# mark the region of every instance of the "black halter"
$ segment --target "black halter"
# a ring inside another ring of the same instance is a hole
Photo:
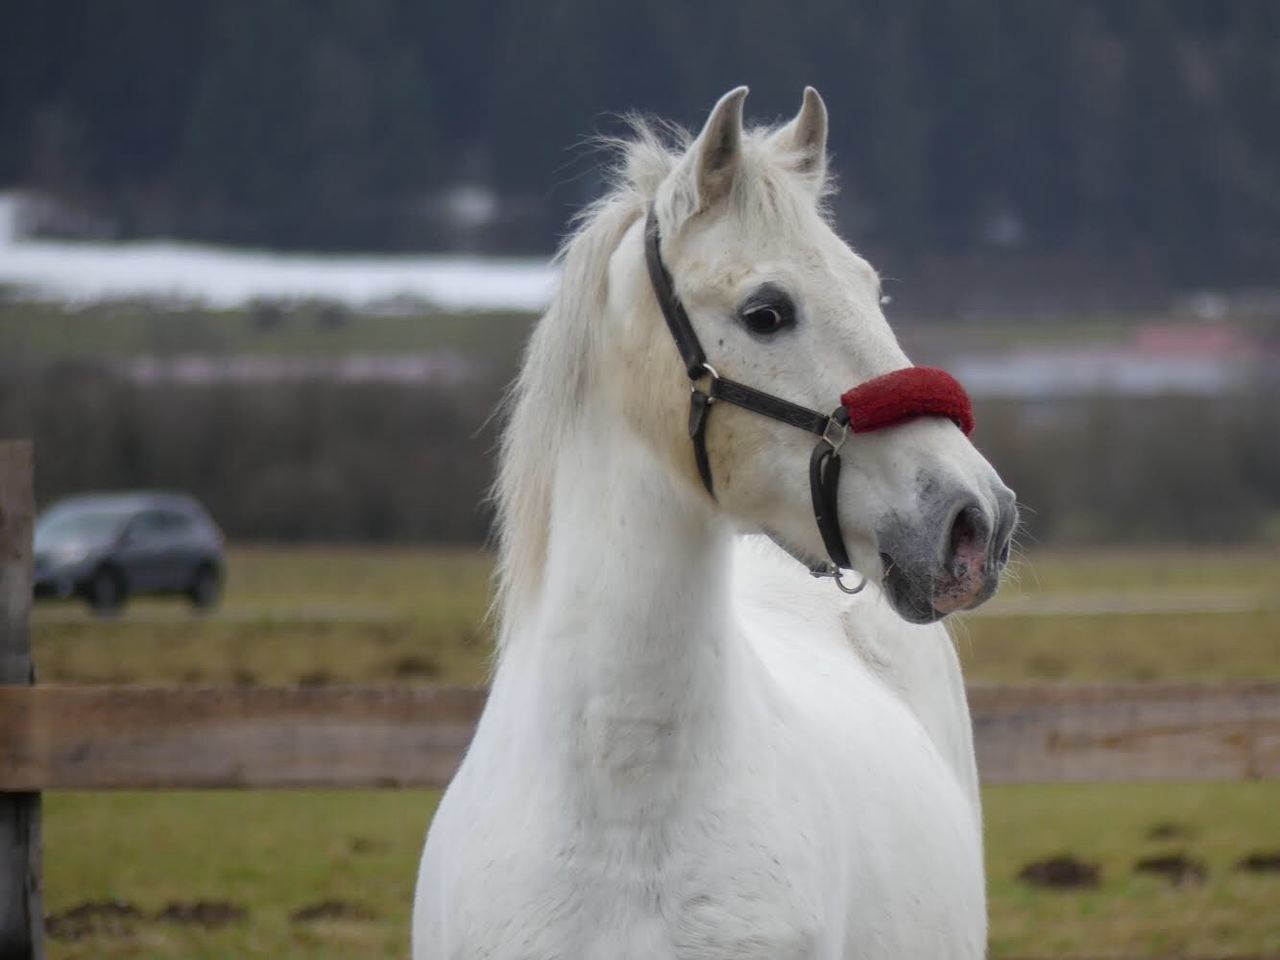
[[[719,375],[707,358],[661,258],[659,226],[654,208],[650,205],[645,228],[646,263],[654,292],[691,381],[691,403],[688,428],[699,473],[707,492],[715,498],[714,483],[706,446],[706,432],[711,406],[721,400],[812,433],[819,438],[810,459],[810,488],[814,514],[829,560],[813,560],[802,555],[770,533],[777,544],[817,577],[831,577],[845,593],[858,593],[866,581],[851,589],[841,580],[841,571],[852,568],[839,526],[836,497],[841,465],[839,453],[849,431],[849,415],[843,404],[829,416]],[[698,383],[706,378],[706,390],[699,390]]]

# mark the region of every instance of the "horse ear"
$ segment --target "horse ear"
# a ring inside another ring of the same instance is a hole
[[[706,123],[673,176],[672,199],[676,214],[681,219],[711,207],[725,198],[731,190],[740,162],[743,120],[743,104],[748,92],[748,87],[741,86],[726,94],[717,102]]]
[[[816,89],[808,85],[805,89],[801,107],[797,115],[788,123],[777,130],[772,137],[773,142],[795,156],[795,169],[820,186],[825,179],[828,129],[828,114],[824,102]]]

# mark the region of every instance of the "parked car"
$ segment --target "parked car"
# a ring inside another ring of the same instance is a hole
[[[37,597],[82,597],[96,610],[106,612],[120,608],[131,594],[186,595],[197,609],[211,607],[220,599],[225,567],[222,535],[201,505],[188,495],[138,492],[79,496],[57,502],[38,517],[35,532],[35,593]]]

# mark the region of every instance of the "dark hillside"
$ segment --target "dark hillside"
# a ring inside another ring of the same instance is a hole
[[[1227,284],[1273,280],[1280,256],[1280,8],[1269,1],[1047,0],[891,0],[796,5],[770,0],[611,5],[588,1],[424,3],[414,0],[183,0],[106,4],[75,0],[8,0],[0,33],[0,184],[40,188],[100,215],[124,236],[164,234],[272,246],[356,249],[451,248],[548,251],[572,209],[596,191],[595,159],[579,147],[586,135],[613,127],[612,114],[638,109],[696,124],[719,93],[740,81],[752,84],[751,115],[776,118],[793,110],[805,82],[823,89],[835,115],[832,146],[845,184],[836,206],[843,229],[895,275],[921,279],[960,261],[982,283],[983,260],[1026,258],[1027,269],[1106,281],[1136,275],[1155,283]]]

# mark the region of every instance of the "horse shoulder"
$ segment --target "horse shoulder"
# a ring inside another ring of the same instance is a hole
[[[775,671],[798,674],[821,687],[823,678],[859,669],[865,670],[902,702],[919,722],[978,812],[979,796],[970,717],[960,665],[950,634],[942,623],[919,626],[905,622],[894,612],[877,585],[869,584],[856,596],[845,598],[828,581],[811,578],[763,538],[745,538],[735,554],[735,573],[739,580],[738,597],[746,622],[768,625],[756,632],[780,657],[772,664]]]
[[[978,813],[980,801],[971,721],[962,672],[953,640],[944,624],[913,625],[901,620],[880,596],[873,595],[846,606],[840,615],[844,636],[868,668],[908,706],[930,737]]]
[[[963,750],[951,749],[941,726],[946,711],[924,710],[924,686],[907,682],[912,677],[901,669],[892,682],[885,671],[904,666],[896,661],[871,666],[840,629],[840,616],[828,615],[820,631],[786,637],[784,611],[765,616],[758,607],[751,619],[753,642],[780,695],[772,752],[790,752],[797,791],[819,800],[815,818],[822,840],[836,856],[825,876],[833,878],[826,917],[839,917],[846,939],[841,958],[928,956],[940,958],[980,958],[986,935],[980,813],[975,790],[964,776]]]

